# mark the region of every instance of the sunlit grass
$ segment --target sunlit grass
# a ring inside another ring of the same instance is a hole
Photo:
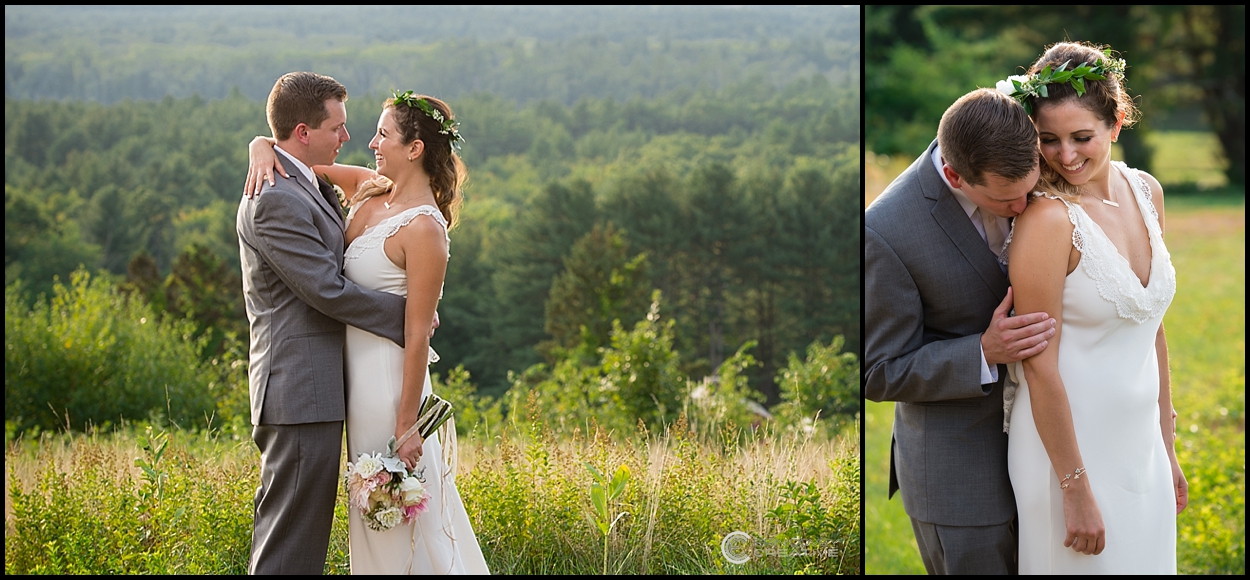
[[[604,540],[593,522],[588,463],[607,473],[626,465],[631,477],[613,512],[626,512],[608,539],[609,572],[639,574],[859,573],[860,516],[858,427],[853,423],[838,437],[750,436],[739,445],[736,436],[715,440],[693,435],[680,424],[672,430],[620,439],[598,431],[556,439],[537,424],[521,425],[491,439],[467,437],[459,441],[459,489],[493,573],[602,574]],[[249,438],[171,431],[168,449],[158,463],[143,431],[132,427],[105,434],[49,434],[10,441],[6,448],[6,573],[174,573],[245,574],[250,546],[252,499],[258,480],[258,454]],[[743,531],[755,538],[775,542],[782,535],[819,542],[837,551],[829,558],[761,554],[742,566],[728,563],[720,552],[720,540],[731,531]],[[347,501],[340,490],[325,572],[348,573]],[[135,461],[155,463],[156,479]]]

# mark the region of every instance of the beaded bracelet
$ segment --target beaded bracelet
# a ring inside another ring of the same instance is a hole
[[[1086,470],[1082,466],[1076,469],[1074,474],[1070,474],[1066,475],[1061,483],[1061,489],[1067,489],[1071,485],[1072,481],[1079,479]]]

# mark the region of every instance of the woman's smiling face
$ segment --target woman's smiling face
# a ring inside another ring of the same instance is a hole
[[[1106,175],[1109,170],[1111,144],[1118,136],[1121,126],[1120,120],[1110,125],[1097,117],[1094,112],[1079,105],[1077,99],[1070,99],[1060,103],[1039,107],[1035,116],[1035,123],[1038,130],[1041,153],[1046,163],[1068,182],[1074,185],[1082,185],[1095,176]]]
[[[369,148],[374,151],[378,173],[389,178],[394,178],[393,173],[403,167],[405,162],[409,161],[407,144],[400,143],[401,138],[399,130],[393,118],[392,108],[385,108],[379,118],[377,130],[369,144]],[[388,171],[388,164],[392,165]]]

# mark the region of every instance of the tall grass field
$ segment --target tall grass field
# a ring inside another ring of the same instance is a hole
[[[1245,574],[1245,195],[1227,195],[1170,195],[1166,197],[1166,241],[1177,275],[1177,293],[1164,321],[1169,345],[1173,403],[1178,413],[1177,456],[1189,482],[1189,506],[1177,519],[1178,571],[1183,574]],[[925,574],[908,518],[898,496],[887,502],[890,433],[893,419],[893,403],[865,403],[865,572],[869,574]]]
[[[493,574],[656,574],[861,573],[858,424],[853,423],[839,436],[820,438],[727,434],[724,439],[696,436],[680,422],[661,434],[641,432],[627,440],[593,429],[556,439],[538,422],[512,426],[493,438],[467,436],[459,441],[458,486]],[[252,527],[252,498],[259,481],[257,449],[249,439],[210,431],[170,430],[127,426],[108,433],[51,434],[11,440],[6,444],[5,573],[92,574],[246,574]],[[616,521],[605,541],[590,494],[594,478],[588,464],[609,477],[624,467],[625,488],[604,507]],[[349,572],[346,499],[341,487],[325,573],[344,574]],[[748,561],[739,565],[726,560],[720,547],[724,537],[735,530],[749,534]]]

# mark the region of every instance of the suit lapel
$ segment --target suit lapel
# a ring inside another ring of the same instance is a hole
[[[331,216],[340,229],[344,229],[344,225],[342,213],[337,204],[330,201],[325,193],[321,191],[317,184],[309,183],[307,179],[304,175],[290,160],[284,158],[281,160],[288,174],[294,176],[297,183],[301,185],[312,197],[321,209]]]
[[[996,259],[957,200],[929,161],[925,166],[918,168],[921,172],[920,182],[924,197],[935,201],[931,212],[936,221],[968,262],[997,297],[1005,295],[1008,284],[1006,277]],[[928,162],[936,144],[936,140],[930,147],[925,157]]]

